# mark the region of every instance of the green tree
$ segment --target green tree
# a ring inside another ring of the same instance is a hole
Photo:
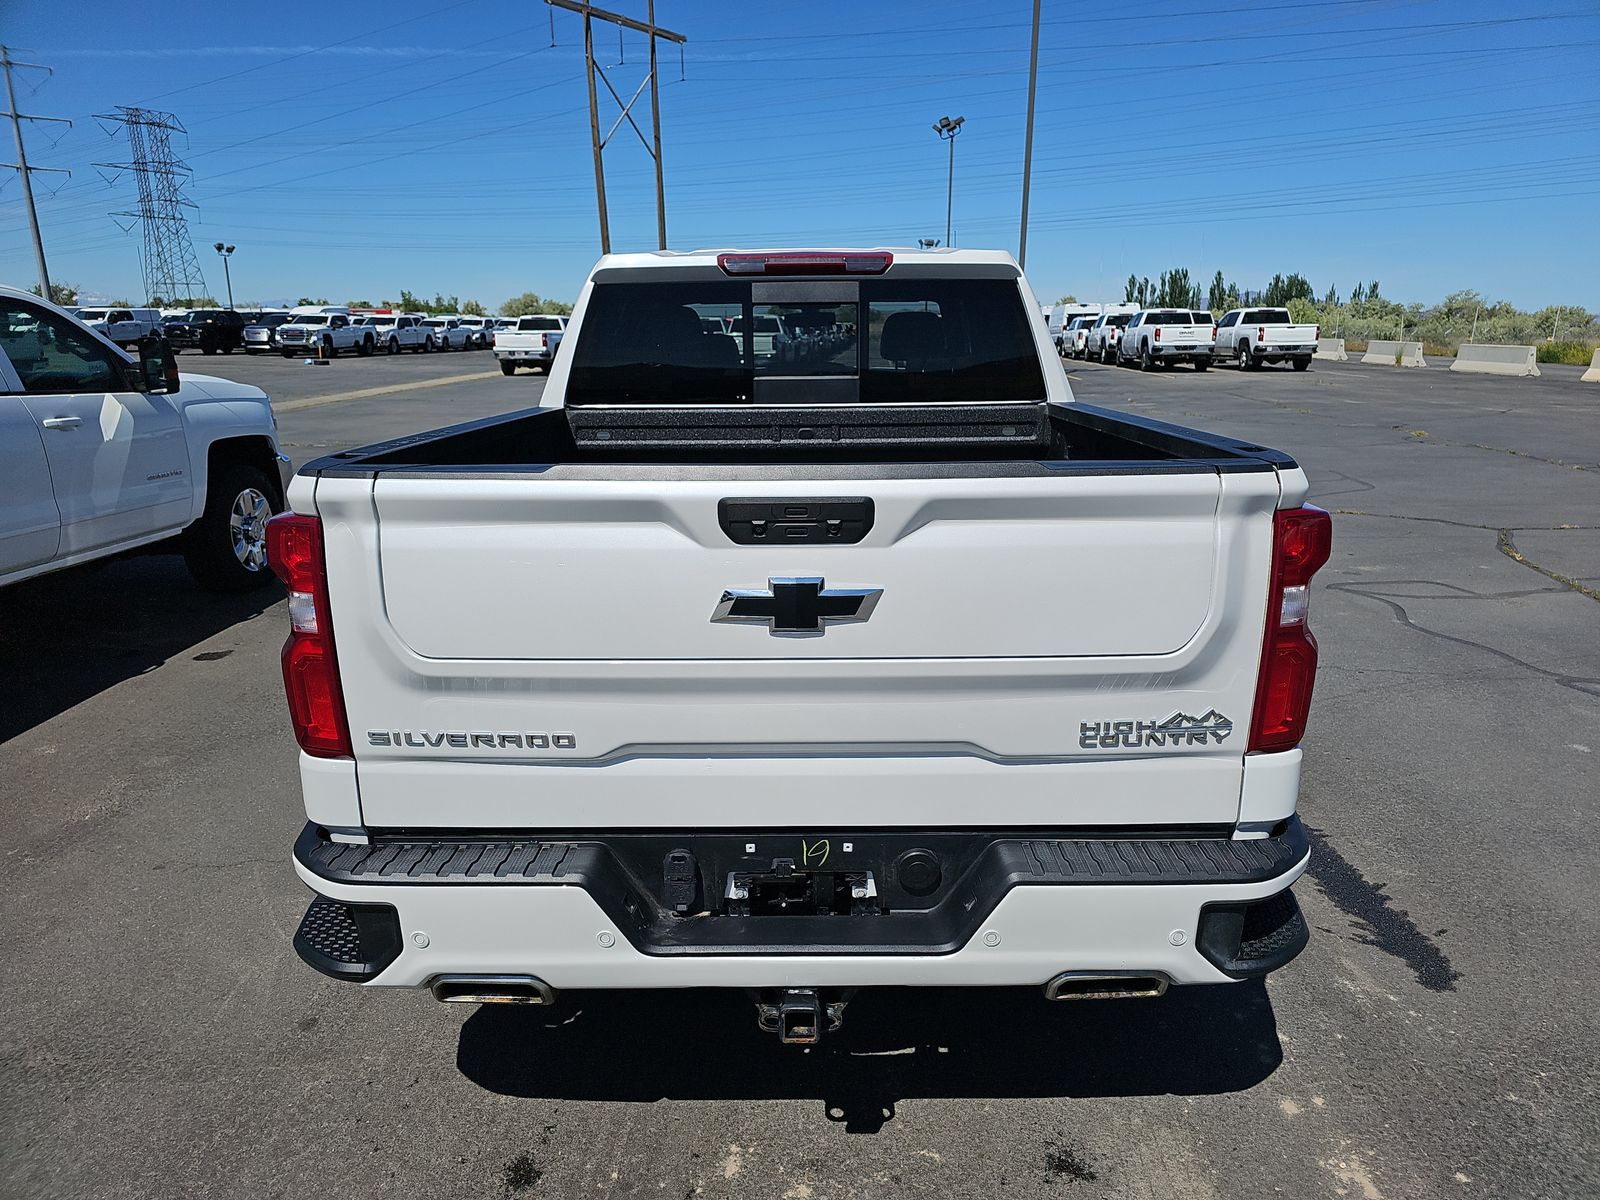
[[[1275,273],[1267,288],[1263,300],[1266,305],[1277,307],[1286,306],[1291,299],[1301,299],[1309,302],[1314,300],[1314,292],[1309,282],[1296,272],[1286,276]]]
[[[1311,300],[1297,296],[1291,298],[1285,303],[1293,322],[1299,324],[1320,324],[1321,316],[1318,308]]]
[[[1138,279],[1134,274],[1130,274],[1125,286],[1125,293],[1124,302],[1131,303],[1135,301],[1138,295]]]
[[[1075,295],[1067,294],[1069,295],[1064,295],[1058,300],[1057,304],[1073,304],[1077,303]]]
[[[529,291],[508,299],[500,307],[500,315],[511,317],[539,314],[570,315],[573,306],[563,302],[542,298],[536,293]]]
[[[482,304],[475,300],[469,300],[463,303],[460,311],[465,315],[480,316],[484,316],[488,315],[487,311]]]
[[[1218,270],[1214,275],[1209,288],[1207,298],[1207,307],[1214,313],[1219,314],[1227,310],[1227,290],[1222,271]]]
[[[78,303],[78,290],[76,285],[63,283],[51,283],[50,288],[50,294],[48,298],[52,303],[62,306],[72,306]],[[35,295],[43,296],[40,286],[36,284],[29,289]]]
[[[353,308],[370,308],[374,307],[370,300],[353,300],[346,300],[346,307]]]
[[[1188,270],[1184,268],[1175,268],[1161,274],[1153,300],[1154,304],[1166,307],[1183,308],[1198,308],[1200,304],[1199,288],[1191,283]]]
[[[304,306],[319,305],[326,306],[332,303],[326,298],[320,298],[314,299],[303,296],[296,301],[296,306]]]

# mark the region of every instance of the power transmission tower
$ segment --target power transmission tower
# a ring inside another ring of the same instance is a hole
[[[16,154],[16,163],[0,165],[16,170],[21,180],[25,202],[28,212],[39,278],[40,294],[47,301],[51,299],[51,288],[31,182],[31,175],[37,171],[71,175],[69,170],[32,166],[27,161],[21,121],[73,123],[68,119],[18,113],[14,92],[13,69],[41,70],[53,75],[51,68],[36,64],[13,62],[7,47],[0,45],[0,67],[4,70],[8,109],[6,113],[13,126]]]
[[[192,176],[190,168],[171,149],[172,132],[187,133],[174,114],[135,107],[119,106],[114,114],[99,114],[96,119],[125,126],[130,148],[131,162],[97,163],[96,167],[133,172],[138,190],[139,210],[113,212],[111,216],[135,219],[142,223],[143,241],[142,263],[147,300],[160,296],[169,301],[192,301],[197,294],[206,294],[203,274],[188,230],[185,210],[196,207],[181,192]]]
[[[583,0],[546,0],[547,4],[583,15],[587,82],[602,252],[609,255],[611,248],[602,152],[625,119],[654,160],[657,204],[658,246],[664,250],[667,245],[661,141],[656,38],[662,38],[682,46],[687,40],[685,36],[657,26],[654,22],[654,0],[648,0],[647,21],[642,22],[597,8]],[[625,103],[595,59],[592,20],[599,20],[647,34],[649,38],[649,71],[646,79]],[[600,133],[596,81],[597,75],[622,110],[603,138]],[[650,87],[653,139],[647,139],[631,115],[630,109],[643,92],[646,85]]]

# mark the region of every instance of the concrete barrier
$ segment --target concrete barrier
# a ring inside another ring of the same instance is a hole
[[[1460,346],[1451,367],[1452,371],[1526,377],[1538,377],[1540,373],[1536,361],[1536,348],[1529,345],[1485,344],[1467,343]]]
[[[1362,364],[1413,367],[1426,367],[1427,363],[1423,357],[1421,342],[1384,341],[1374,340],[1368,342],[1367,350],[1362,360]]]
[[[1340,338],[1331,339],[1323,338],[1318,340],[1317,348],[1313,355],[1315,359],[1331,361],[1347,361],[1348,357],[1344,339]]]
[[[1581,377],[1582,382],[1600,382],[1600,348],[1594,352],[1590,366]]]

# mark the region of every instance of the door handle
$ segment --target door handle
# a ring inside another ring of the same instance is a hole
[[[82,418],[77,416],[64,416],[44,419],[40,422],[46,429],[72,429],[82,425]]]

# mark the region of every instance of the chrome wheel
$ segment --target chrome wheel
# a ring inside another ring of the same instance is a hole
[[[231,508],[229,522],[234,553],[240,565],[247,571],[258,572],[266,566],[266,524],[273,514],[268,498],[257,489],[251,487],[243,490],[236,497]]]

